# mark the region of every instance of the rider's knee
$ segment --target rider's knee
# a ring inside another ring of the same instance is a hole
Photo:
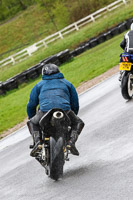
[[[30,133],[31,133],[32,136],[33,132],[37,131],[41,131],[40,130],[39,124],[37,125],[32,122],[32,120],[29,120],[27,123],[28,128]]]
[[[79,118],[78,120],[77,127],[77,131],[78,135],[79,135],[84,127],[84,125],[85,125],[83,121]]]

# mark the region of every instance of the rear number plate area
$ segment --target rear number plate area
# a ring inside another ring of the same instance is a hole
[[[125,62],[121,62],[120,64],[120,68],[118,69],[122,70],[129,71],[131,70],[132,63]]]

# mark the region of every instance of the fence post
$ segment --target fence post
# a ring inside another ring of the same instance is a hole
[[[123,2],[126,6],[127,3],[126,0],[123,0]]]
[[[74,25],[77,31],[79,30],[79,28],[77,24],[75,23]]]
[[[29,56],[33,56],[32,55],[29,49],[26,49]]]
[[[15,60],[12,55],[11,57],[10,55],[11,60],[13,63],[14,64],[15,64]]]
[[[61,32],[58,32],[61,39],[63,39],[63,34],[62,36]]]
[[[91,17],[91,18],[94,23],[95,21],[95,20],[92,14]]]
[[[106,10],[110,12],[109,6],[105,7],[108,9]]]
[[[44,43],[45,48],[47,48],[47,45],[44,39],[43,41],[43,45]]]

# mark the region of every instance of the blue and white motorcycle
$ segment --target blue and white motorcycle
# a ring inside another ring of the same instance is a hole
[[[132,99],[133,95],[133,54],[126,53],[122,53],[120,56],[120,76],[119,81],[121,81],[121,92],[123,97],[127,100],[128,100]]]

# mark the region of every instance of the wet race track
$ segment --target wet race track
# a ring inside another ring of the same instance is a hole
[[[80,111],[79,115],[84,121],[86,125],[77,143],[77,146],[80,152],[80,157],[70,156],[70,162],[66,162],[64,169],[64,176],[62,180],[57,182],[50,179],[45,175],[45,171],[40,164],[28,155],[30,151],[28,147],[32,140],[26,127],[23,128],[18,132],[0,141],[0,200],[58,200],[133,200],[133,100],[128,102],[123,99],[120,92],[120,88],[118,80],[118,74],[103,82],[84,93],[80,95]]]

